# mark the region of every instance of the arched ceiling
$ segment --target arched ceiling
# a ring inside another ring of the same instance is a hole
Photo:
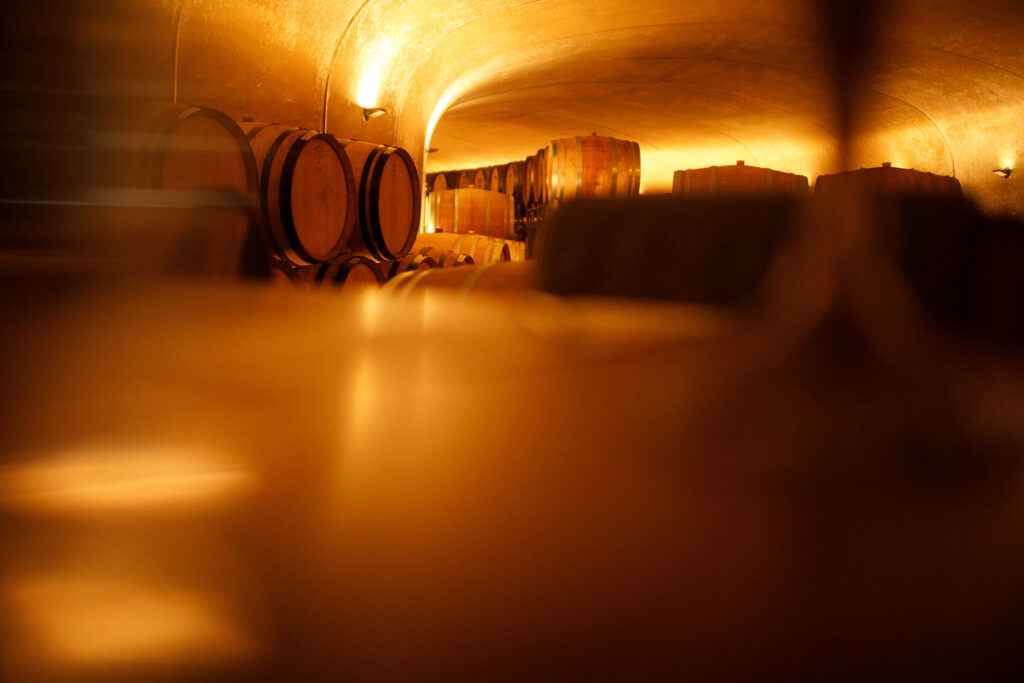
[[[824,67],[828,60],[814,2],[614,2],[577,3],[542,0],[522,9],[521,18],[465,27],[436,50],[435,63],[463,62],[463,73],[477,73],[454,99],[432,137],[428,168],[435,171],[525,157],[553,138],[593,132],[638,140],[642,147],[645,191],[667,191],[673,169],[733,163],[736,159],[815,177],[835,170],[836,126],[832,109],[833,85]],[[1019,3],[1004,0],[968,2],[916,0],[888,3],[852,160],[856,166],[887,162],[957,176],[991,208],[1019,210],[1022,193],[990,170],[1015,163],[1024,148],[1024,49],[1019,42],[1024,19]],[[478,36],[494,36],[483,45]]]
[[[29,90],[111,92],[126,97],[168,99],[217,107],[237,117],[323,128],[342,136],[404,145],[427,171],[472,166],[523,158],[554,138],[596,132],[640,141],[645,192],[666,191],[674,169],[745,161],[812,176],[835,170],[837,137],[827,51],[815,0],[385,0],[70,0],[57,16],[23,0],[14,0],[4,32],[4,62],[15,67],[0,84],[14,103]],[[883,161],[956,176],[990,208],[1023,210],[1024,196],[1016,177],[1006,182],[990,172],[998,166],[1013,165],[1024,151],[1024,14],[1018,0],[886,0],[884,20],[852,160],[855,165],[876,165]],[[364,122],[362,108],[385,107],[389,115]],[[426,143],[440,151],[426,157]]]

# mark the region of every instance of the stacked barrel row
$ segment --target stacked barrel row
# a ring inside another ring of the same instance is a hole
[[[326,263],[302,267],[297,267],[284,264],[280,266],[281,279],[304,287],[340,289],[350,292],[369,287],[376,288],[404,274],[437,269],[448,269],[464,266],[488,267],[494,264],[524,260],[523,250],[515,248],[516,243],[477,234],[456,234],[437,233],[419,235],[407,254],[400,259],[387,261],[377,260],[363,254],[344,254]],[[472,275],[468,272],[463,275],[447,276],[441,281],[450,282]]]
[[[637,196],[640,190],[641,168],[639,143],[593,134],[555,140],[524,160],[491,167],[441,172],[427,176],[427,193],[435,198],[431,208],[432,223],[436,229],[447,231],[463,231],[464,227],[489,234],[507,231],[513,223],[529,220],[549,203],[581,198],[608,198]],[[500,203],[503,199],[485,197],[484,192],[504,194],[509,216],[507,225],[494,208],[487,209],[490,217],[485,227],[480,227],[480,219],[465,215],[481,211],[480,205],[492,207]],[[457,208],[455,197],[473,197],[462,202],[464,208]]]
[[[165,104],[142,108],[135,121],[115,122],[120,133],[98,152],[90,187],[109,188],[109,201],[95,193],[87,211],[75,208],[84,217],[45,217],[55,225],[82,223],[90,233],[83,243],[103,242],[103,256],[124,251],[134,260],[147,263],[154,273],[227,275],[256,273],[251,264],[262,260],[264,276],[273,264],[284,270],[331,265],[340,274],[354,258],[383,262],[398,261],[410,252],[419,230],[421,207],[419,173],[409,154],[401,148],[339,137],[327,133],[274,123],[237,123],[230,117],[213,109]],[[119,239],[134,242],[128,251],[107,245]]]

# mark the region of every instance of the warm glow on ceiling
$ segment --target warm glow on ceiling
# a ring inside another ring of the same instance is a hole
[[[367,108],[378,107],[382,101],[382,89],[388,75],[390,66],[397,52],[394,42],[387,36],[380,36],[366,51],[359,74],[354,100],[360,107]]]

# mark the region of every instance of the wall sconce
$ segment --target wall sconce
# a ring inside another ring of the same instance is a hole
[[[433,154],[438,152],[439,148],[434,147],[427,149],[427,154]]]
[[[364,121],[368,121],[371,119],[377,118],[384,115],[388,113],[388,110],[386,108],[376,107],[374,108],[364,108],[362,109]]]
[[[1005,179],[1009,179],[1013,172],[1013,168],[1006,167],[1001,169],[996,169],[992,172]]]

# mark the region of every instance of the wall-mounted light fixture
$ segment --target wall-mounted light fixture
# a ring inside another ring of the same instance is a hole
[[[1009,179],[1013,173],[1013,169],[1009,167],[1004,168],[998,169],[993,170],[993,174],[994,173],[1005,179]]]
[[[384,115],[388,113],[388,110],[386,108],[378,107],[372,108],[364,108],[362,109],[364,121],[368,121],[371,119],[377,118]]]
[[[433,154],[438,152],[439,148],[434,147],[427,149],[427,154]]]

